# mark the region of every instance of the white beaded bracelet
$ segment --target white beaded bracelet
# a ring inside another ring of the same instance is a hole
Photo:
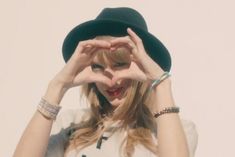
[[[61,108],[61,106],[57,105],[53,105],[49,103],[42,97],[37,107],[37,111],[39,111],[42,115],[48,119],[52,119],[55,120],[57,115]]]

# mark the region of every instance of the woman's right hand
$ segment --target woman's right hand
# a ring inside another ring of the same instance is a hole
[[[98,82],[104,83],[105,84],[109,86],[111,85],[111,80],[103,75],[98,73],[93,72],[90,66],[94,57],[98,51],[96,50],[103,49],[110,49],[111,44],[107,41],[94,39],[90,39],[90,40],[81,41],[77,46],[73,54],[61,71],[58,73],[52,81],[58,83],[63,86],[63,87],[65,91],[72,87],[78,86],[85,83]]]

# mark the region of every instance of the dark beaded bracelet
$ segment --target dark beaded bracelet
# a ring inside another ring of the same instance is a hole
[[[167,107],[162,110],[154,114],[154,117],[157,118],[161,115],[167,113],[179,113],[179,107]]]

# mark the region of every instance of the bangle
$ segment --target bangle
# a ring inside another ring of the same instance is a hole
[[[179,113],[179,107],[167,107],[162,110],[156,113],[154,113],[154,117],[157,118],[161,115],[167,113]]]
[[[172,75],[168,73],[170,72],[165,71],[167,72],[164,72],[160,78],[153,81],[153,82],[150,87],[150,91],[151,90],[156,86],[162,82],[164,80],[170,76]]]
[[[61,108],[61,106],[55,105],[53,105],[49,103],[42,97],[37,107],[37,111],[39,111],[42,115],[48,119],[52,119],[55,120],[57,115]]]

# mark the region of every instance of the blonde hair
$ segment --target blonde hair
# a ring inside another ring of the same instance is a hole
[[[153,153],[157,155],[158,153],[158,147],[156,139],[151,135],[157,136],[157,129],[156,122],[150,111],[151,109],[151,105],[152,95],[149,94],[148,89],[148,83],[132,80],[130,88],[126,92],[126,101],[115,109],[113,109],[110,103],[106,99],[99,91],[94,83],[82,85],[81,97],[84,96],[89,101],[91,111],[87,119],[81,122],[70,127],[74,129],[74,131],[71,135],[71,137],[67,144],[65,154],[70,150],[76,148],[77,152],[88,146],[96,142],[109,127],[117,121],[120,127],[113,130],[113,132],[122,130],[126,131],[127,135],[123,141],[119,149],[120,151],[120,155],[127,157],[131,157],[135,150],[135,146],[139,144],[142,145]],[[97,54],[100,61],[105,63],[107,60],[114,62],[122,61],[126,61],[130,55],[127,54],[130,53],[124,50],[126,49],[122,49],[114,53],[111,53],[107,51],[103,50],[103,52]],[[111,36],[100,36],[96,39],[111,39]]]

